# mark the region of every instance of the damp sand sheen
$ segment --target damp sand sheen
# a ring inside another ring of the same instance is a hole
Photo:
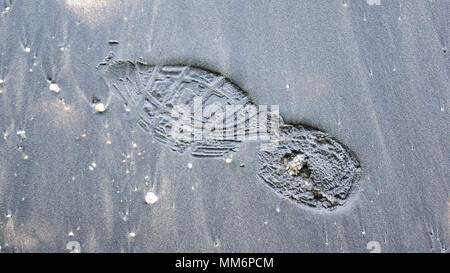
[[[224,76],[198,67],[153,65],[141,62],[123,61],[115,61],[105,65],[103,76],[109,88],[123,99],[125,106],[135,117],[136,121],[143,130],[156,140],[170,146],[176,152],[183,153],[188,151],[195,157],[205,158],[228,157],[233,152],[237,152],[242,143],[249,140],[261,142],[261,148],[258,152],[259,160],[258,175],[265,184],[279,194],[303,207],[333,210],[345,204],[357,189],[361,175],[361,168],[358,158],[345,146],[325,132],[302,125],[285,123],[277,111],[255,105],[246,93]],[[194,109],[202,110],[200,116]],[[269,121],[265,123],[260,120]]]

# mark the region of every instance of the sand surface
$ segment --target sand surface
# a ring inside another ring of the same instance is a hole
[[[378,249],[382,252],[448,252],[450,234],[449,55],[449,1],[340,1],[185,1],[53,0],[45,1],[3,0],[0,4],[0,252],[67,252],[74,249],[84,252],[367,252]],[[233,81],[258,105],[278,105],[285,122],[313,126],[336,138],[358,157],[362,172],[358,189],[344,207],[331,211],[306,208],[285,198],[266,185],[258,175],[258,150],[251,142],[241,145],[230,161],[223,158],[204,159],[173,151],[170,146],[159,143],[140,127],[118,93],[111,90],[102,74],[102,63],[114,60],[142,61],[149,64],[194,66],[217,72]],[[106,109],[95,107],[99,100]]]

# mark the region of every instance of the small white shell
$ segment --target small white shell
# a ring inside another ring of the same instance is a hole
[[[94,108],[96,112],[100,112],[100,113],[105,111],[106,109],[105,105],[102,103],[98,103],[94,106],[96,107]]]
[[[145,202],[148,204],[152,204],[156,203],[159,199],[153,192],[147,192],[146,196],[145,197]]]
[[[59,93],[60,91],[60,87],[55,83],[51,83],[49,86],[50,91],[52,91],[56,93]]]

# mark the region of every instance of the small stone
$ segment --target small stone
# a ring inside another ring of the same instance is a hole
[[[17,131],[17,136],[21,139],[19,140],[24,140],[26,139],[26,135],[24,130],[19,130],[21,131]]]
[[[298,175],[298,174],[304,165],[305,164],[304,159],[305,161],[305,156],[301,154],[300,154],[295,157],[294,158],[293,160],[286,164],[286,169],[291,176],[295,176]]]
[[[59,93],[60,91],[60,87],[55,83],[51,83],[49,86],[49,90],[55,92],[55,93]]]
[[[145,197],[145,202],[148,204],[153,204],[157,202],[159,198],[152,192],[147,192],[147,193]]]
[[[130,232],[129,235],[130,237],[135,238],[136,237],[136,233],[134,232]]]
[[[102,103],[97,103],[95,106],[95,111],[101,113],[105,111],[106,109],[105,105]]]

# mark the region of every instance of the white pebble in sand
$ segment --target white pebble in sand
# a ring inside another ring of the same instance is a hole
[[[148,204],[153,204],[157,202],[159,198],[152,192],[148,192],[145,197],[145,202]]]
[[[17,131],[16,135],[17,133],[17,135],[20,139],[21,140],[25,140],[27,138],[26,135],[25,131],[24,130],[21,130]]]
[[[105,105],[102,103],[97,103],[95,106],[95,110],[96,112],[100,112],[100,113],[105,111],[106,109]]]
[[[56,93],[59,93],[60,91],[60,87],[55,83],[51,83],[49,87],[50,90]]]

